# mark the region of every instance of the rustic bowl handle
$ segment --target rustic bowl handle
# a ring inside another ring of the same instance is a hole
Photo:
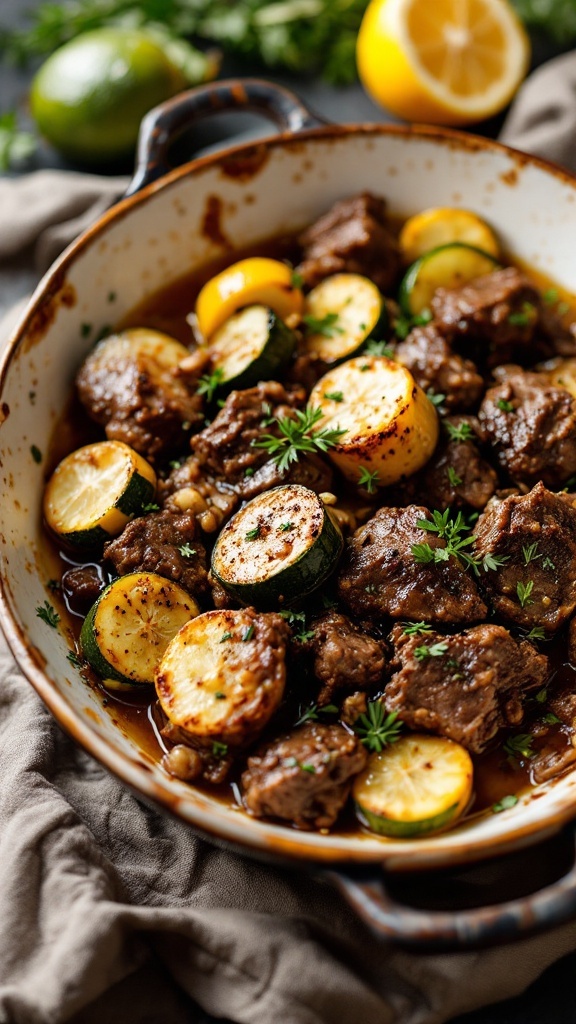
[[[178,136],[197,121],[215,114],[238,111],[258,113],[273,121],[282,132],[294,133],[323,124],[322,120],[311,113],[294,93],[278,85],[257,79],[244,79],[216,82],[184,92],[152,109],[144,118],[140,127],[135,172],[125,195],[131,195],[169,172],[172,168],[168,162],[168,152],[171,145]]]
[[[564,876],[552,884],[528,896],[497,904],[452,912],[442,912],[417,910],[397,902],[386,892],[384,873],[377,873],[373,867],[332,870],[325,873],[376,936],[413,948],[430,948],[436,951],[446,948],[470,948],[507,942],[550,929],[576,917],[576,827],[572,836],[575,847],[572,865]]]

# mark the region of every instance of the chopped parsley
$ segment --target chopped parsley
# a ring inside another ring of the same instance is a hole
[[[323,397],[334,402],[339,403],[343,402],[344,396],[342,391],[335,391],[331,392],[325,392]]]
[[[509,737],[503,745],[503,749],[510,761],[516,762],[519,756],[524,759],[530,759],[535,756],[535,752],[532,748],[533,738],[532,734],[518,734],[515,736]]]
[[[526,635],[526,639],[531,640],[545,640],[546,638],[545,632],[543,627],[536,626],[532,628]]]
[[[451,555],[455,555],[465,568],[472,568],[475,574],[479,576],[480,566],[486,571],[497,569],[508,560],[508,556],[496,556],[491,553],[481,556],[475,556],[468,554],[464,549],[474,542],[474,537],[468,533],[470,528],[461,512],[458,513],[455,519],[450,518],[450,509],[446,509],[442,514],[436,510],[432,512],[432,520],[417,519],[416,525],[422,529],[435,533],[445,541],[445,547],[433,549],[428,543],[414,544],[411,549],[413,557],[418,564],[426,564],[430,563],[439,564],[448,561]]]
[[[500,801],[492,805],[492,812],[496,814],[511,808],[518,803],[518,797],[512,794],[504,796]]]
[[[255,630],[255,626],[253,624],[247,627],[242,637],[242,641],[246,642],[251,640],[254,634]]]
[[[250,530],[245,534],[245,539],[250,541],[257,539],[260,535],[260,526],[258,525]]]
[[[424,622],[407,622],[403,628],[403,634],[409,636],[415,635],[416,636],[432,632],[432,626]]]
[[[367,490],[369,494],[373,494],[376,491],[379,479],[379,474],[377,470],[371,472],[367,467],[362,466],[360,468],[358,480],[358,486],[363,487]]]
[[[303,321],[307,328],[309,333],[321,335],[328,338],[332,338],[339,334],[344,334],[344,329],[338,325],[339,317],[338,313],[332,312],[326,314],[323,318],[318,318],[310,314],[304,316]]]
[[[542,568],[545,569],[549,569],[553,571],[556,568],[555,563],[552,562],[550,558],[546,556],[543,560],[542,563]]]
[[[457,474],[452,466],[448,466],[447,470],[447,474],[450,485],[454,488],[457,488],[464,481]]]
[[[543,687],[535,696],[536,702],[543,704],[547,701],[547,688]]]
[[[152,502],[142,505],[142,512],[147,513],[155,512],[160,510],[160,506],[157,504]]]
[[[367,712],[359,716],[354,723],[354,730],[365,747],[370,751],[379,752],[399,739],[403,723],[398,720],[398,712],[386,714],[384,706],[380,700],[368,701]]]
[[[176,460],[171,460],[168,464],[171,469],[174,470],[181,468],[183,461],[182,459],[174,459]]]
[[[224,632],[219,642],[222,643],[232,638],[233,634],[231,632],[227,631],[225,632]]]
[[[453,441],[462,442],[474,437],[474,432],[470,424],[465,421],[457,425],[452,424],[448,422],[444,422],[444,427],[450,440]]]
[[[561,719],[551,711],[543,716],[543,721],[547,724],[561,724]]]
[[[558,290],[554,288],[550,288],[543,293],[542,297],[544,301],[547,305],[552,305],[556,303],[559,299],[559,295]]]
[[[532,561],[542,556],[538,554],[539,541],[536,541],[528,545],[523,545],[522,550],[524,560],[524,564],[527,565]]]
[[[322,409],[309,406],[304,411],[296,410],[294,418],[281,417],[274,420],[280,432],[280,437],[268,434],[252,442],[254,447],[265,449],[272,456],[280,471],[284,472],[292,464],[298,461],[300,453],[320,451],[325,452],[336,444],[341,437],[347,433],[346,429],[335,428],[335,429],[326,428],[319,430],[314,429],[323,416]]]
[[[290,531],[293,527],[293,523],[289,521],[286,522],[281,524],[279,528],[280,532],[286,532]]]
[[[36,606],[36,615],[43,621],[52,628],[56,628],[60,620],[60,616],[49,602],[46,599],[43,606]]]
[[[365,344],[364,353],[368,355],[393,359],[395,354],[393,345],[390,344],[384,341],[379,341],[371,339]]]
[[[305,612],[296,612],[290,609],[286,609],[279,612],[280,615],[288,624],[292,628],[300,624],[304,630],[306,623],[306,617]]]
[[[215,691],[214,695],[215,699],[221,700],[226,698],[226,694],[221,691]]]
[[[81,668],[83,665],[83,661],[75,651],[71,650],[67,653],[66,657],[69,662],[76,667]]]
[[[307,764],[300,764],[301,771],[305,771],[311,774],[315,774],[316,773],[316,769],[314,765],[310,763],[305,763]]]
[[[212,373],[203,375],[199,379],[196,391],[197,394],[206,396],[207,402],[211,402],[215,392],[221,384],[224,373],[223,368],[216,368]]]
[[[444,641],[442,642],[438,642],[429,646],[425,645],[422,645],[414,649],[414,656],[418,661],[422,661],[430,657],[442,657],[447,653],[448,647],[448,643]]]
[[[301,289],[304,283],[304,280],[302,276],[298,271],[294,270],[291,276],[291,287],[297,289]]]
[[[246,477],[250,477],[254,476],[255,471],[253,467],[248,467],[244,472],[244,476]]]
[[[533,590],[534,584],[533,580],[529,580],[526,584],[520,581],[517,584],[516,592],[522,609],[534,603],[534,601],[531,596]]]
[[[212,745],[212,755],[216,758],[220,759],[226,756],[228,752],[228,744],[217,741],[214,741]]]
[[[430,388],[425,392],[428,398],[436,408],[440,408],[445,400],[446,395],[441,393],[435,393],[434,389]]]
[[[512,403],[508,401],[500,398],[497,402],[497,407],[502,411],[508,413],[514,413],[515,409]]]
[[[196,549],[194,549],[187,543],[186,543],[178,548],[180,554],[184,557],[190,557],[196,554]]]
[[[513,325],[518,326],[527,326],[535,321],[537,314],[536,306],[529,302],[523,302],[522,311],[513,312],[508,317],[508,322]]]

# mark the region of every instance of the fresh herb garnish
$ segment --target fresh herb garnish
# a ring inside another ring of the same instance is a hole
[[[10,111],[0,115],[0,172],[5,172],[27,160],[37,148],[37,141],[33,134],[27,131],[23,131],[18,128],[17,115],[15,111]]]
[[[293,523],[289,521],[286,522],[281,524],[279,527],[280,532],[286,532],[290,531],[293,527]]]
[[[533,738],[532,734],[518,734],[515,736],[509,737],[503,745],[503,749],[510,761],[517,761],[518,755],[525,759],[530,759],[535,756],[535,752],[532,748]]]
[[[303,317],[303,321],[308,329],[308,333],[321,335],[328,338],[333,338],[338,334],[344,334],[344,329],[338,325],[339,317],[338,313],[332,312],[321,318],[316,317],[309,313]]]
[[[214,695],[215,699],[222,700],[220,699],[225,699],[226,697],[225,693],[221,691],[215,691]]]
[[[260,534],[260,526],[258,525],[245,533],[245,539],[250,541],[258,538]]]
[[[367,490],[369,494],[373,494],[376,491],[379,479],[379,472],[376,470],[371,472],[367,467],[362,466],[360,468],[358,480],[358,486],[363,487]]]
[[[315,630],[305,630],[298,633],[294,634],[294,639],[302,643],[304,643],[314,638],[315,634]]]
[[[509,556],[496,556],[491,553],[481,556],[473,556],[467,553],[464,549],[474,542],[474,537],[468,533],[470,528],[462,513],[458,513],[455,519],[450,518],[450,509],[446,509],[443,513],[432,511],[432,521],[419,519],[416,523],[421,529],[436,533],[440,539],[445,540],[446,547],[433,549],[428,543],[414,544],[411,549],[413,556],[418,564],[426,564],[431,563],[440,564],[449,560],[450,555],[454,555],[467,568],[472,568],[475,574],[479,575],[480,567],[487,571],[497,569],[507,561]]]
[[[420,635],[432,632],[432,626],[424,622],[407,622],[403,628],[403,634],[408,636],[415,635]]]
[[[60,616],[49,602],[46,599],[43,606],[37,606],[35,610],[38,617],[52,628],[56,628],[60,620]]]
[[[485,572],[491,571],[495,571],[503,566],[508,561],[510,556],[497,556],[489,552],[482,557],[481,562],[483,568]],[[475,567],[479,564],[476,562]]]
[[[457,488],[464,481],[457,474],[452,466],[448,466],[447,470],[447,474],[450,485],[454,488]]]
[[[216,368],[212,373],[203,375],[199,379],[196,391],[197,394],[206,396],[206,401],[211,402],[216,391],[221,384],[224,373],[223,368]]]
[[[212,745],[212,755],[216,758],[220,759],[226,756],[228,752],[228,744],[217,741],[214,741]]]
[[[536,541],[528,545],[523,545],[522,550],[524,560],[524,564],[527,565],[532,561],[542,556],[538,554],[539,541]]]
[[[552,305],[556,303],[559,298],[559,294],[558,290],[554,288],[551,288],[543,292],[542,297],[544,301],[547,305]]]
[[[315,774],[316,773],[316,769],[314,765],[310,763],[305,763],[307,764],[301,763],[300,767],[302,771],[305,771],[311,774]]]
[[[545,569],[555,570],[556,566],[547,555],[542,562],[542,568]]]
[[[297,289],[301,289],[304,283],[303,277],[298,271],[294,270],[291,276],[291,287]]]
[[[182,465],[184,460],[182,459],[176,459],[169,461],[168,466],[173,470],[179,469]]]
[[[522,308],[522,312],[513,312],[507,318],[509,323],[516,326],[527,326],[532,323],[533,323],[537,315],[536,307],[531,302],[524,302]]]
[[[194,550],[188,543],[183,544],[185,545],[179,546],[178,550],[183,557],[191,557],[197,553],[195,548]]]
[[[282,473],[287,470],[291,464],[297,462],[301,452],[325,451],[334,446],[348,430],[337,428],[325,428],[321,430],[314,430],[315,425],[322,419],[323,414],[321,409],[310,406],[303,411],[295,410],[295,418],[276,418],[275,422],[281,434],[280,438],[269,433],[251,443],[254,447],[266,449]]]
[[[156,503],[153,502],[142,505],[142,512],[147,513],[155,512],[160,510],[160,506]]]
[[[379,357],[386,357],[390,359],[394,359],[394,346],[387,342],[370,339],[366,344],[364,350],[364,354]]]
[[[551,711],[543,716],[543,721],[547,724],[561,724],[561,719]]]
[[[418,661],[422,661],[430,657],[443,657],[449,648],[447,642],[438,642],[430,646],[422,645],[414,649],[414,656]]]
[[[76,667],[79,668],[83,667],[83,662],[76,652],[71,650],[67,653],[66,657],[69,662]]]
[[[305,629],[306,620],[306,616],[305,612],[297,612],[290,609],[286,609],[279,612],[280,615],[288,624],[291,628],[300,625]]]
[[[547,688],[543,687],[535,696],[536,702],[543,704],[547,701]]]
[[[524,608],[534,603],[534,601],[531,596],[533,590],[534,584],[533,580],[529,580],[526,584],[518,580],[516,591],[521,607]]]
[[[380,700],[368,701],[367,712],[359,716],[354,723],[354,730],[368,750],[375,752],[379,752],[399,739],[403,723],[398,720],[398,712],[386,714],[384,706]]]
[[[434,389],[430,388],[425,392],[428,398],[436,408],[441,407],[446,398],[446,394],[435,393]]]
[[[46,584],[48,589],[52,592],[60,592],[62,588],[60,581],[56,579],[49,579]]]
[[[303,724],[308,721],[317,721],[320,714],[337,714],[339,710],[337,706],[332,704],[325,705],[319,708],[315,703],[302,712],[300,708],[301,714],[295,724],[297,726]]]
[[[247,627],[242,637],[242,641],[246,642],[251,640],[254,634],[255,630],[255,626],[253,624]]]
[[[518,803],[518,797],[514,795],[510,794],[505,796],[499,801],[492,805],[492,812],[496,814],[511,808]]]
[[[397,316],[394,323],[394,331],[396,335],[400,340],[405,340],[414,326],[424,326],[432,320],[432,312],[428,309],[424,309],[418,314],[413,316],[409,316],[401,312]]]
[[[508,413],[512,413],[515,411],[514,407],[512,403],[508,401],[500,398],[497,402],[497,407],[502,411]]]
[[[253,467],[247,467],[244,472],[244,476],[249,478],[250,477],[254,476],[255,471]]]
[[[225,632],[224,632],[220,639],[219,643],[222,643],[232,638],[233,634],[231,632],[227,631]]]
[[[342,391],[335,391],[331,392],[325,392],[323,397],[329,400],[339,403],[343,402],[344,396]]]
[[[462,442],[468,440],[474,436],[474,432],[470,424],[465,421],[457,425],[444,421],[444,427],[450,440],[453,441]]]
[[[42,453],[38,447],[34,444],[30,446],[30,450],[32,457],[37,464],[41,463],[43,458]]]

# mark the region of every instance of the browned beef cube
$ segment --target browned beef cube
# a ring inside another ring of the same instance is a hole
[[[176,513],[165,510],[131,520],[120,535],[104,546],[104,557],[111,562],[120,576],[133,572],[152,572],[176,582],[194,597],[201,599],[208,591],[208,584],[205,547],[197,538],[198,533],[194,516],[189,513]]]
[[[300,236],[299,242],[303,248],[303,260],[297,269],[308,286],[312,287],[328,276],[340,272],[348,272],[360,274],[370,278],[384,293],[394,286],[400,267],[399,246],[387,222],[385,201],[368,193],[363,193],[336,203],[331,209]]]
[[[269,381],[249,389],[231,392],[222,408],[212,423],[191,439],[192,451],[200,465],[228,484],[236,484],[244,479],[247,470],[253,472],[269,460],[269,453],[263,449],[254,447],[253,443],[265,434],[275,432],[275,426],[269,422],[273,417],[285,417],[293,415],[293,410],[303,405],[305,400],[305,394],[302,388],[289,392],[277,381]]]
[[[478,416],[487,439],[491,444],[497,461],[515,483],[531,486],[539,480],[552,489],[561,488],[576,471],[576,401],[565,389],[551,385],[543,374],[522,371],[514,367],[508,372],[499,374],[501,382],[488,390],[480,408]]]
[[[432,300],[431,309],[441,331],[450,335],[478,340],[485,343],[487,350],[487,363],[491,366],[509,362],[514,358],[522,359],[523,353],[529,363],[536,361],[535,341],[538,329],[540,297],[536,288],[522,272],[515,267],[508,267],[483,276],[455,289],[439,288]]]
[[[540,655],[528,641],[517,642],[502,626],[483,624],[451,636],[432,633],[419,636],[405,635],[402,625],[395,626],[392,634],[395,656],[391,667],[396,670],[385,691],[385,705],[388,712],[396,712],[411,729],[432,731],[460,743],[472,752],[480,753],[503,725],[518,727],[523,717],[522,701],[526,693],[543,686],[547,673],[547,657]]]
[[[442,420],[444,429],[439,445],[425,467],[407,481],[406,491],[412,495],[415,502],[426,502],[430,507],[440,510],[468,507],[482,511],[493,495],[498,485],[498,477],[491,465],[482,457],[478,445],[479,423],[474,417],[452,416]],[[458,440],[450,430],[463,429],[463,440]]]
[[[383,644],[369,636],[352,623],[348,617],[332,610],[312,623],[314,635],[310,643],[314,654],[314,674],[323,684],[317,700],[319,706],[337,701],[341,693],[349,694],[357,690],[372,689],[382,682],[385,661]]]
[[[487,615],[487,609],[479,594],[473,579],[453,555],[438,563],[419,564],[411,550],[415,544],[429,544],[433,551],[447,546],[438,536],[417,526],[417,520],[430,518],[427,508],[411,505],[404,508],[382,508],[349,540],[338,582],[339,593],[342,600],[356,617],[379,621],[388,617],[438,623],[467,623],[479,621]]]
[[[527,628],[542,627],[548,632],[557,631],[576,610],[576,509],[561,496],[550,492],[540,482],[528,494],[508,497],[504,501],[492,501],[475,525],[475,553],[482,557],[488,555],[505,560],[496,570],[481,573],[480,584],[496,614],[508,621]]]
[[[453,352],[449,342],[440,332],[436,324],[431,323],[423,327],[417,327],[412,330],[406,339],[396,346],[395,358],[409,369],[416,381],[425,392],[429,390],[445,396],[444,404],[449,411],[465,411],[474,409],[478,405],[484,390],[484,382],[473,362]]]
[[[302,829],[327,828],[333,825],[349,794],[353,777],[365,767],[367,755],[364,748],[357,738],[341,726],[315,723],[307,723],[288,734],[272,741],[257,754],[248,759],[248,767],[242,776],[245,809],[257,817],[269,816],[289,821]]]

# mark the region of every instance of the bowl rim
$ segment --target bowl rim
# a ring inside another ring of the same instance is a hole
[[[252,827],[242,830],[236,824],[247,819],[223,804],[207,808],[194,805],[193,792],[185,802],[172,791],[170,779],[158,781],[134,757],[109,745],[87,718],[76,712],[44,669],[42,656],[25,634],[12,607],[10,582],[1,566],[0,575],[0,624],[17,665],[61,727],[86,751],[141,798],[170,813],[211,840],[231,845],[240,851],[288,862],[305,861],[328,864],[384,864],[387,870],[416,871],[482,861],[502,855],[548,838],[576,817],[576,794],[542,820],[514,826],[513,821],[501,834],[480,839],[463,834],[458,847],[442,849],[442,834],[412,842],[382,841],[381,852],[365,849],[360,841],[353,849],[343,849],[337,844],[328,844],[322,834],[298,831],[285,826],[249,818]],[[408,139],[424,139],[467,152],[493,152],[507,157],[519,166],[533,165],[576,190],[576,174],[546,159],[521,152],[495,140],[457,130],[425,125],[358,124],[316,126],[296,133],[284,132],[233,145],[183,164],[108,209],[64,250],[43,276],[5,344],[0,357],[0,402],[10,368],[33,320],[46,298],[59,288],[74,260],[96,241],[109,224],[132,213],[154,195],[231,158],[245,156],[261,148],[272,149],[349,136],[392,136]],[[342,844],[351,842],[348,837],[341,837]]]

